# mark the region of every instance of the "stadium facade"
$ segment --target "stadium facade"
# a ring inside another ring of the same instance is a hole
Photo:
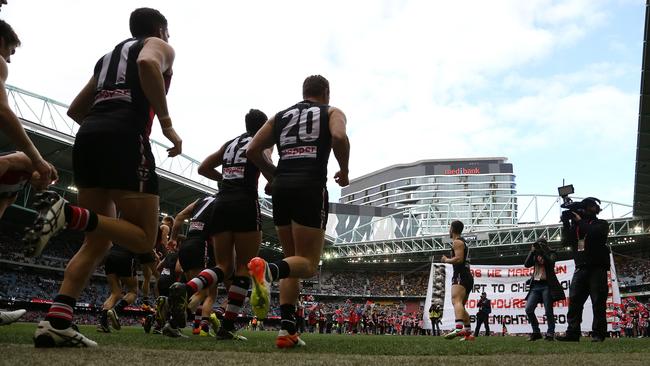
[[[340,203],[367,206],[385,207],[402,210],[410,210],[412,214],[421,216],[423,220],[420,224],[423,228],[429,226],[432,232],[436,232],[440,222],[447,222],[451,218],[471,222],[474,229],[482,228],[509,227],[517,224],[517,201],[512,199],[516,193],[516,183],[512,165],[503,157],[488,158],[427,160],[390,166],[352,180],[349,186],[342,189]]]

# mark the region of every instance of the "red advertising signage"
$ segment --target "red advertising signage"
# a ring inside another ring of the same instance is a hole
[[[477,174],[481,174],[480,168],[479,167],[469,168],[464,168],[460,167],[462,168],[450,169],[445,169],[444,174],[447,175],[462,175]]]

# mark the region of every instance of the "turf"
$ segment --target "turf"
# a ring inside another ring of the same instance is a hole
[[[25,364],[43,365],[74,364],[84,365],[105,364],[110,360],[110,364],[193,364],[218,363],[222,365],[271,365],[278,364],[299,365],[427,364],[448,365],[522,365],[545,362],[555,365],[605,365],[609,364],[650,365],[650,339],[620,339],[594,344],[585,340],[579,343],[539,342],[530,343],[523,337],[480,337],[473,342],[448,341],[438,337],[339,335],[306,334],[302,336],[308,347],[291,350],[279,350],[274,347],[275,332],[241,332],[248,338],[248,342],[216,341],[212,338],[195,336],[185,339],[173,339],[151,334],[146,336],[140,327],[127,327],[109,334],[97,333],[93,327],[82,327],[82,332],[101,345],[96,349],[34,349],[31,338],[36,324],[14,324],[0,328],[0,364],[16,365]]]

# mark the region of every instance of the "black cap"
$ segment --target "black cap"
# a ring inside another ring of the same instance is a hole
[[[596,206],[600,207],[601,202],[598,198],[592,197],[588,197],[584,199],[580,202],[582,203],[586,206]]]

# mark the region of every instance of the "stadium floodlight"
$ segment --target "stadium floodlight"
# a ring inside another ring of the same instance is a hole
[[[78,191],[77,187],[73,185],[69,185],[67,188],[67,190],[71,191],[72,192],[76,192],[74,193],[78,192]]]
[[[637,234],[642,232],[642,230],[641,226],[637,226],[639,225],[636,226],[633,228],[633,232]]]

